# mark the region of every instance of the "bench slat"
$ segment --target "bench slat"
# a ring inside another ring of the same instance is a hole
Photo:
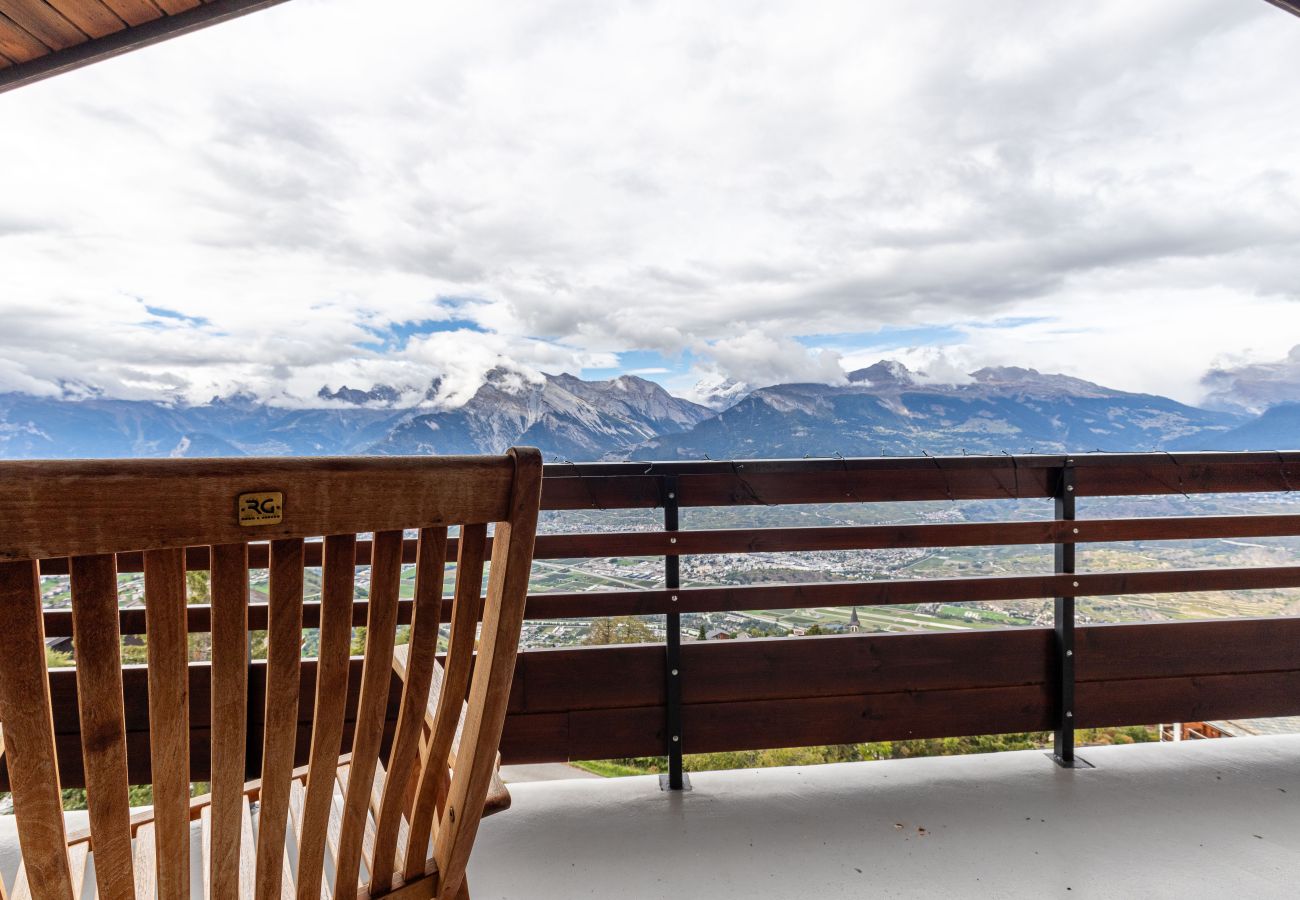
[[[104,900],[131,900],[134,896],[133,862],[119,628],[116,559],[110,554],[71,559],[70,568],[78,701],[89,820],[95,846],[95,874],[98,896]]]

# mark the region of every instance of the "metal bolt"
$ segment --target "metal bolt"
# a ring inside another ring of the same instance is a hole
[[[1073,655],[1073,650],[1067,650],[1066,652],[1066,656],[1068,657],[1072,657]]]
[[[1068,711],[1064,714],[1066,718],[1072,718],[1073,716],[1072,711]]]
[[[677,542],[677,538],[675,537],[671,537],[670,540],[670,544],[676,544]]]
[[[675,595],[671,595],[671,601],[673,602],[677,602],[678,600],[678,596],[674,594]]]
[[[1079,534],[1079,529],[1077,527],[1072,529],[1074,534]]]
[[[1075,581],[1073,583],[1072,581],[1072,586],[1076,588],[1079,587],[1079,582]]]
[[[673,676],[677,676],[679,671],[678,669],[673,669],[672,668],[671,673]]]
[[[1074,486],[1072,485],[1067,485],[1066,489],[1068,493],[1069,492],[1073,492],[1074,490]]]
[[[668,496],[669,499],[675,499],[675,492],[669,492],[667,496]]]
[[[672,741],[676,743],[677,741],[678,743],[680,739],[678,735],[673,735],[672,737]]]
[[[454,823],[455,819],[455,811],[454,807],[449,807],[449,816],[450,822]]]

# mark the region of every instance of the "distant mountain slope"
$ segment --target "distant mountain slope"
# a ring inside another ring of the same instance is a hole
[[[1183,440],[1176,445],[1178,449],[1242,451],[1291,450],[1300,448],[1300,403],[1286,403],[1269,408],[1258,417],[1227,431]]]
[[[0,456],[11,458],[96,458],[178,456],[238,456],[244,452],[222,438],[202,430],[187,420],[183,411],[158,403],[97,398],[65,400],[9,393],[0,395]]]
[[[1018,452],[1060,452],[1066,450],[1143,450],[1166,447],[1177,440],[1225,432],[1244,421],[1238,414],[1201,410],[1162,397],[1116,391],[1079,379],[1016,368],[989,368],[972,373],[972,382],[960,385],[924,384],[898,363],[887,363],[850,373],[846,385],[792,384],[758,389],[728,409],[685,432],[652,439],[626,455],[639,458],[710,458],[891,455]]]
[[[590,460],[664,433],[687,430],[714,413],[709,409],[672,396],[655,383],[629,376],[591,383],[569,375],[547,376],[535,383],[515,372],[495,370],[469,402],[457,409],[397,408],[398,390],[382,385],[363,391],[346,387],[320,390],[320,400],[332,403],[328,408],[292,409],[267,405],[248,395],[236,395],[193,406],[97,398],[81,399],[44,398],[12,393],[0,395],[0,458],[66,457],[87,458],[190,456],[471,453],[499,452],[514,444],[538,445],[548,456]],[[430,399],[437,393],[438,383],[429,388]]]
[[[566,374],[546,377],[541,383],[530,382],[502,369],[489,373],[485,383],[468,403],[454,410],[418,414],[394,428],[388,436],[374,445],[375,452],[408,454],[500,452],[512,444],[537,445],[548,454],[573,459],[594,459],[668,432],[687,430],[714,414],[709,409],[671,395],[657,384],[629,375],[607,381],[588,382]]]
[[[422,389],[388,387],[320,389],[322,408],[292,409],[268,405],[249,395],[235,395],[194,406],[101,398],[43,398],[14,393],[0,394],[0,458],[73,457],[496,453],[514,444],[538,445],[547,457],[580,460],[633,458],[662,459],[949,454],[967,453],[1300,448],[1300,403],[1278,406],[1255,418],[1240,413],[1199,409],[1163,397],[1117,391],[1076,378],[1013,367],[980,369],[959,385],[929,383],[896,362],[883,362],[848,374],[843,384],[779,384],[745,393],[720,412],[673,396],[657,384],[632,376],[591,382],[565,374],[531,378],[507,369],[493,370],[470,400],[457,408],[438,408],[439,382]],[[403,398],[422,398],[423,406],[403,406]]]

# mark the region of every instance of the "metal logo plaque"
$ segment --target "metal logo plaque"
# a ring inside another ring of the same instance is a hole
[[[241,494],[238,499],[238,521],[241,526],[253,526],[279,524],[282,520],[284,501],[282,492],[259,492]]]

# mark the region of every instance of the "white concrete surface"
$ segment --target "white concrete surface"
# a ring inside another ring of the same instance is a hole
[[[770,898],[985,897],[1300,897],[1300,735],[1090,748],[1080,753],[1098,768],[1062,771],[1040,751],[793,768],[692,774],[693,792],[677,795],[660,792],[656,777],[514,784],[512,810],[483,821],[469,871],[473,900],[547,900],[551,898],[657,898],[722,900]]]
[[[1205,897],[1293,898],[1300,896],[1300,735],[1089,748],[1081,752],[1097,769],[1058,770],[1041,751],[695,774],[689,794],[661,793],[657,777],[551,780],[511,784],[512,809],[483,821],[469,869],[473,900],[542,900],[580,898],[700,900],[834,898]],[[0,816],[0,872],[9,884],[18,863],[11,816]],[[72,813],[70,827],[83,825],[85,813]]]
[[[500,772],[502,780],[507,786],[526,782],[600,778],[601,777],[585,770],[565,763],[545,763],[541,764],[523,764],[502,766]]]

